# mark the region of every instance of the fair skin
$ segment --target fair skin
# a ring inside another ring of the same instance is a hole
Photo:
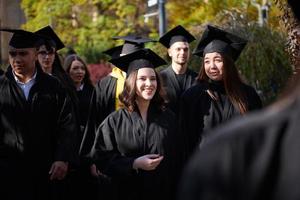
[[[9,47],[9,62],[12,67],[12,69],[14,73],[21,82],[25,83],[30,80],[33,76],[35,72],[36,68],[35,63],[37,59],[37,53],[35,48],[18,48]]]
[[[157,81],[155,72],[153,68],[142,68],[138,70],[136,84],[136,102],[143,120],[143,121],[147,122],[147,114],[149,105],[156,92],[157,88]],[[133,169],[142,169],[148,171],[155,170],[156,168],[160,163],[163,159],[163,157],[158,154],[146,154],[146,155],[136,158],[133,163]],[[90,169],[91,169],[91,173],[93,176],[97,176],[101,174],[94,164],[93,164]]]
[[[55,57],[55,48],[51,48],[53,49],[50,51],[47,50],[45,45],[43,45],[39,47],[38,52],[38,60],[42,68],[45,73],[52,74],[52,70]]]
[[[168,50],[168,55],[171,57],[172,61],[172,65],[171,63],[172,68],[176,74],[184,74],[186,71],[188,62],[190,57],[190,53],[189,44],[186,42],[174,42],[176,43],[172,44]]]
[[[71,65],[69,72],[69,74],[75,85],[78,90],[81,85],[83,80],[86,73],[86,72],[84,64],[77,60],[74,60]]]
[[[212,80],[215,81],[219,81],[223,80],[223,64],[224,66],[222,55],[216,52],[212,52],[214,53],[209,53],[205,54],[204,59],[204,66],[206,75]]]
[[[147,114],[149,105],[151,100],[155,94],[157,89],[157,81],[155,72],[153,68],[142,68],[138,70],[138,71],[136,83],[136,93],[137,95],[136,102],[142,117],[145,122],[147,121]],[[133,163],[133,169],[142,169],[148,171],[155,170],[156,168],[160,163],[163,159],[163,156],[161,156],[157,154],[146,154],[146,155],[136,158]]]
[[[9,61],[11,66],[14,73],[21,82],[25,83],[32,78],[35,72],[36,68],[35,63],[37,59],[37,52],[35,48],[18,48],[18,49],[11,47],[9,47]],[[50,176],[50,180],[61,180],[66,176],[68,168],[68,163],[61,161],[54,161],[49,171]]]

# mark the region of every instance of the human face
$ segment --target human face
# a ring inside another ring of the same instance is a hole
[[[69,74],[72,79],[73,80],[75,84],[81,84],[83,80],[86,73],[85,67],[83,63],[77,60],[74,60],[71,65],[70,69],[69,70]]]
[[[54,62],[55,56],[55,48],[52,48],[52,46],[50,51],[48,50],[47,49],[45,45],[42,45],[38,50],[38,60],[40,64],[44,71],[49,71],[49,69],[52,69],[52,66]]]
[[[17,76],[30,76],[34,73],[35,69],[35,63],[37,59],[37,53],[35,48],[17,48],[9,47],[9,62],[12,67],[12,69]]]
[[[168,53],[172,60],[172,64],[173,62],[180,65],[183,65],[187,63],[189,59],[190,54],[189,45],[187,42],[174,42],[176,43],[172,44],[168,50]]]
[[[214,81],[218,81],[223,80],[223,67],[224,65],[222,55],[216,52],[212,52],[214,53],[209,53],[205,54],[204,59],[204,66],[206,75],[212,80]]]
[[[153,68],[140,68],[142,69],[138,69],[136,84],[136,91],[138,99],[145,101],[150,101],[153,97],[154,96],[157,89],[157,78],[155,72]]]

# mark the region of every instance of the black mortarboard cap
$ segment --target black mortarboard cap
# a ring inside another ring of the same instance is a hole
[[[202,56],[208,53],[216,52],[225,54],[230,56],[233,60],[237,60],[237,59],[246,45],[248,41],[244,39],[239,37],[238,36],[220,29],[216,27],[209,25],[208,24],[202,36],[193,52],[194,55]]]
[[[166,33],[161,37],[160,36],[159,42],[165,46],[165,47],[170,48],[170,46],[176,42],[187,42],[189,43],[195,40],[195,37],[191,34],[185,29],[180,25],[177,26]]]
[[[112,38],[115,39],[120,39],[124,40],[124,43],[121,52],[121,54],[126,55],[141,49],[144,48],[144,44],[148,42],[156,42],[156,41],[149,38],[144,38],[140,36],[130,35],[128,36],[116,36]]]
[[[109,49],[103,52],[104,54],[108,55],[113,59],[119,57],[122,51],[123,45],[119,45],[121,46],[117,46]]]
[[[50,26],[49,25],[45,27],[40,29],[37,31],[35,33],[43,37],[44,41],[51,45],[53,47],[57,50],[59,50],[65,47],[65,46],[58,36]]]
[[[13,34],[9,42],[9,45],[15,48],[30,48],[37,47],[39,44],[41,38],[37,35],[35,33],[19,29],[14,29],[0,28],[0,31],[10,32],[13,33]]]
[[[141,49],[137,51],[114,59],[111,59],[109,62],[121,69],[123,71],[127,72],[127,74],[129,74],[133,71],[138,69],[147,67],[154,68],[167,64],[164,59],[151,50],[149,49]]]

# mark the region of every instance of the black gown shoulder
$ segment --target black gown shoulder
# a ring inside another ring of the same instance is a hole
[[[300,195],[298,187],[300,176],[299,168],[300,164],[298,149],[300,141],[299,133],[300,113],[300,102],[299,99],[284,108],[269,108],[256,113],[253,113],[242,119],[237,119],[212,131],[214,136],[194,155],[186,170],[182,183],[181,199],[185,199],[189,200],[196,199],[255,199],[299,199]]]

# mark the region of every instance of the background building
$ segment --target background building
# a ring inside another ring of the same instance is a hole
[[[25,23],[25,18],[24,13],[21,8],[20,6],[21,4],[21,0],[0,0],[0,27],[11,28],[20,28],[21,25]],[[4,64],[8,63],[8,59],[7,50],[8,46],[7,42],[11,36],[11,34],[3,32],[0,32],[0,61],[1,65],[6,65]]]

